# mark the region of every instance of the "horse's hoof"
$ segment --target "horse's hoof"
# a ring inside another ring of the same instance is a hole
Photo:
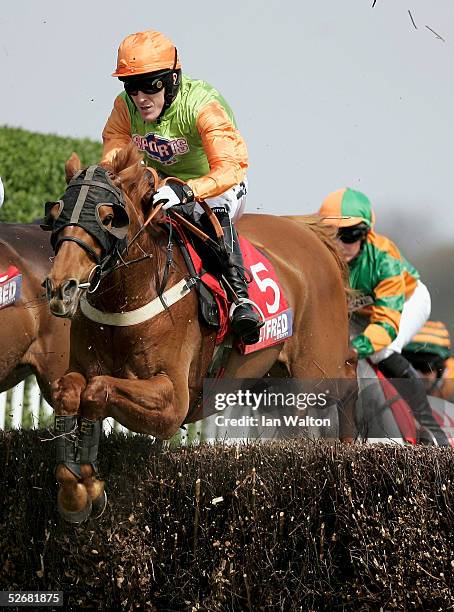
[[[104,512],[107,505],[107,495],[105,491],[103,491],[102,494],[92,501],[91,518],[96,519],[100,518]]]
[[[58,511],[60,515],[65,521],[74,525],[80,524],[87,520],[92,510],[92,502],[89,498],[86,505],[83,509],[76,511],[70,511],[66,510],[58,503]]]

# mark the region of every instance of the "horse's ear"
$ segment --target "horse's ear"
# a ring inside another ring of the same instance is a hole
[[[46,202],[45,207],[45,215],[43,221],[40,225],[41,229],[45,231],[53,231],[55,221],[61,213],[63,209],[65,203],[61,200],[55,202]]]
[[[65,162],[65,170],[66,182],[69,183],[76,173],[80,171],[81,167],[81,162],[79,158],[75,152],[73,152],[69,159]]]

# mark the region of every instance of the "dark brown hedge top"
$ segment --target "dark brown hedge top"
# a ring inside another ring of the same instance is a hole
[[[235,447],[201,447],[159,452],[146,437],[127,438],[115,434],[104,440],[101,447],[101,469],[109,497],[108,510],[99,522],[90,521],[76,529],[61,523],[55,511],[56,486],[53,476],[53,448],[45,432],[0,432],[0,590],[64,590],[66,609],[145,610],[376,610],[409,609],[444,610],[454,603],[454,545],[453,494],[454,452],[444,449],[373,447],[294,441]]]

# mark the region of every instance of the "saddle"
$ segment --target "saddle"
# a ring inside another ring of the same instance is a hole
[[[248,280],[250,297],[260,309],[264,323],[262,328],[259,342],[253,345],[244,345],[238,341],[237,348],[244,355],[284,341],[292,335],[293,312],[289,307],[273,266],[267,257],[246,239],[240,235],[239,239],[245,266],[245,275]],[[220,267],[212,251],[203,241],[192,235],[176,221],[171,220],[175,238],[183,256],[190,274],[189,282],[194,286],[199,298],[199,316],[202,322],[209,326],[217,329],[216,344],[220,344],[229,333],[229,311],[232,305],[229,301],[219,273]]]

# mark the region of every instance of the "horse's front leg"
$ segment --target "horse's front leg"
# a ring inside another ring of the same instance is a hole
[[[81,395],[86,386],[86,380],[80,373],[72,372],[60,378],[52,384],[52,400],[55,412],[56,470],[56,477],[60,487],[58,494],[58,510],[62,517],[69,522],[74,523],[83,522],[91,512],[91,500],[86,487],[81,481],[82,477],[79,456],[79,427],[80,401]]]
[[[90,380],[81,397],[81,412],[84,417],[92,422],[111,416],[128,429],[134,432],[148,434],[160,439],[168,439],[176,433],[184,420],[189,406],[189,393],[187,383],[182,377],[175,378],[173,383],[167,374],[161,373],[155,375],[148,379],[120,379],[109,376],[97,376]]]
[[[162,373],[145,380],[137,380],[119,379],[108,376],[98,376],[91,379],[81,395],[80,409],[82,417],[80,427],[80,468],[82,480],[92,504],[92,516],[99,517],[104,510],[107,500],[103,482],[97,479],[97,466],[98,444],[103,419],[110,416],[132,431],[148,434],[161,439],[167,439],[177,432],[186,415],[189,396],[187,388],[182,381],[179,408],[175,400],[175,390],[170,378]]]

